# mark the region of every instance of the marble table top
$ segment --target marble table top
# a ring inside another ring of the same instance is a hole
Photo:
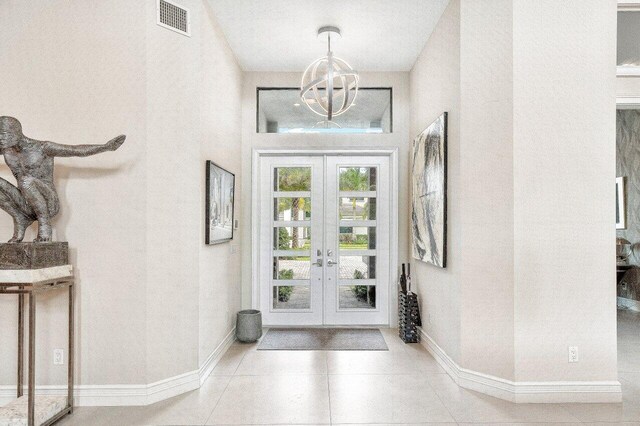
[[[3,270],[0,270],[0,283],[25,283],[25,284],[57,279],[73,276],[73,265],[63,265],[38,269]]]
[[[55,416],[65,408],[67,403],[67,396],[42,395],[35,396],[35,413],[34,424],[40,425]],[[27,426],[27,416],[28,400],[27,396],[23,396],[15,400],[4,406],[0,407],[0,426]]]

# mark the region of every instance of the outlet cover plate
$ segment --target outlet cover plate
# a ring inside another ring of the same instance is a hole
[[[54,365],[64,365],[64,350],[62,349],[54,349],[53,354],[53,361]]]

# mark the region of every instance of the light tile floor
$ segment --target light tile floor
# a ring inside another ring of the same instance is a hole
[[[619,375],[623,388],[623,404],[514,404],[458,387],[421,345],[406,345],[401,342],[393,329],[382,329],[389,348],[389,352],[256,351],[256,344],[234,344],[226,353],[201,389],[146,407],[81,407],[59,425],[192,425],[249,424],[457,424],[512,424],[551,423],[559,425],[600,424],[617,423],[640,426],[640,314],[619,310]]]

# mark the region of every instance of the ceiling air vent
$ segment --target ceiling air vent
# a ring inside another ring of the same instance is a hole
[[[158,0],[157,7],[157,23],[161,26],[187,36],[191,36],[190,21],[189,10],[172,2],[165,0]]]

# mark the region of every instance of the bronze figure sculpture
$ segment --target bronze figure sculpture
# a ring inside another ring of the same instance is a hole
[[[8,243],[21,242],[24,238],[25,231],[34,221],[38,220],[38,234],[34,242],[46,242],[51,241],[52,234],[51,219],[59,212],[60,206],[53,179],[54,157],[84,157],[118,149],[127,137],[121,134],[102,145],[64,145],[46,141],[35,140],[27,137],[22,133],[21,123],[13,117],[3,116],[0,119],[0,150],[4,156],[7,165],[16,179],[17,187],[0,177],[0,207],[12,216],[14,224],[14,234]]]

